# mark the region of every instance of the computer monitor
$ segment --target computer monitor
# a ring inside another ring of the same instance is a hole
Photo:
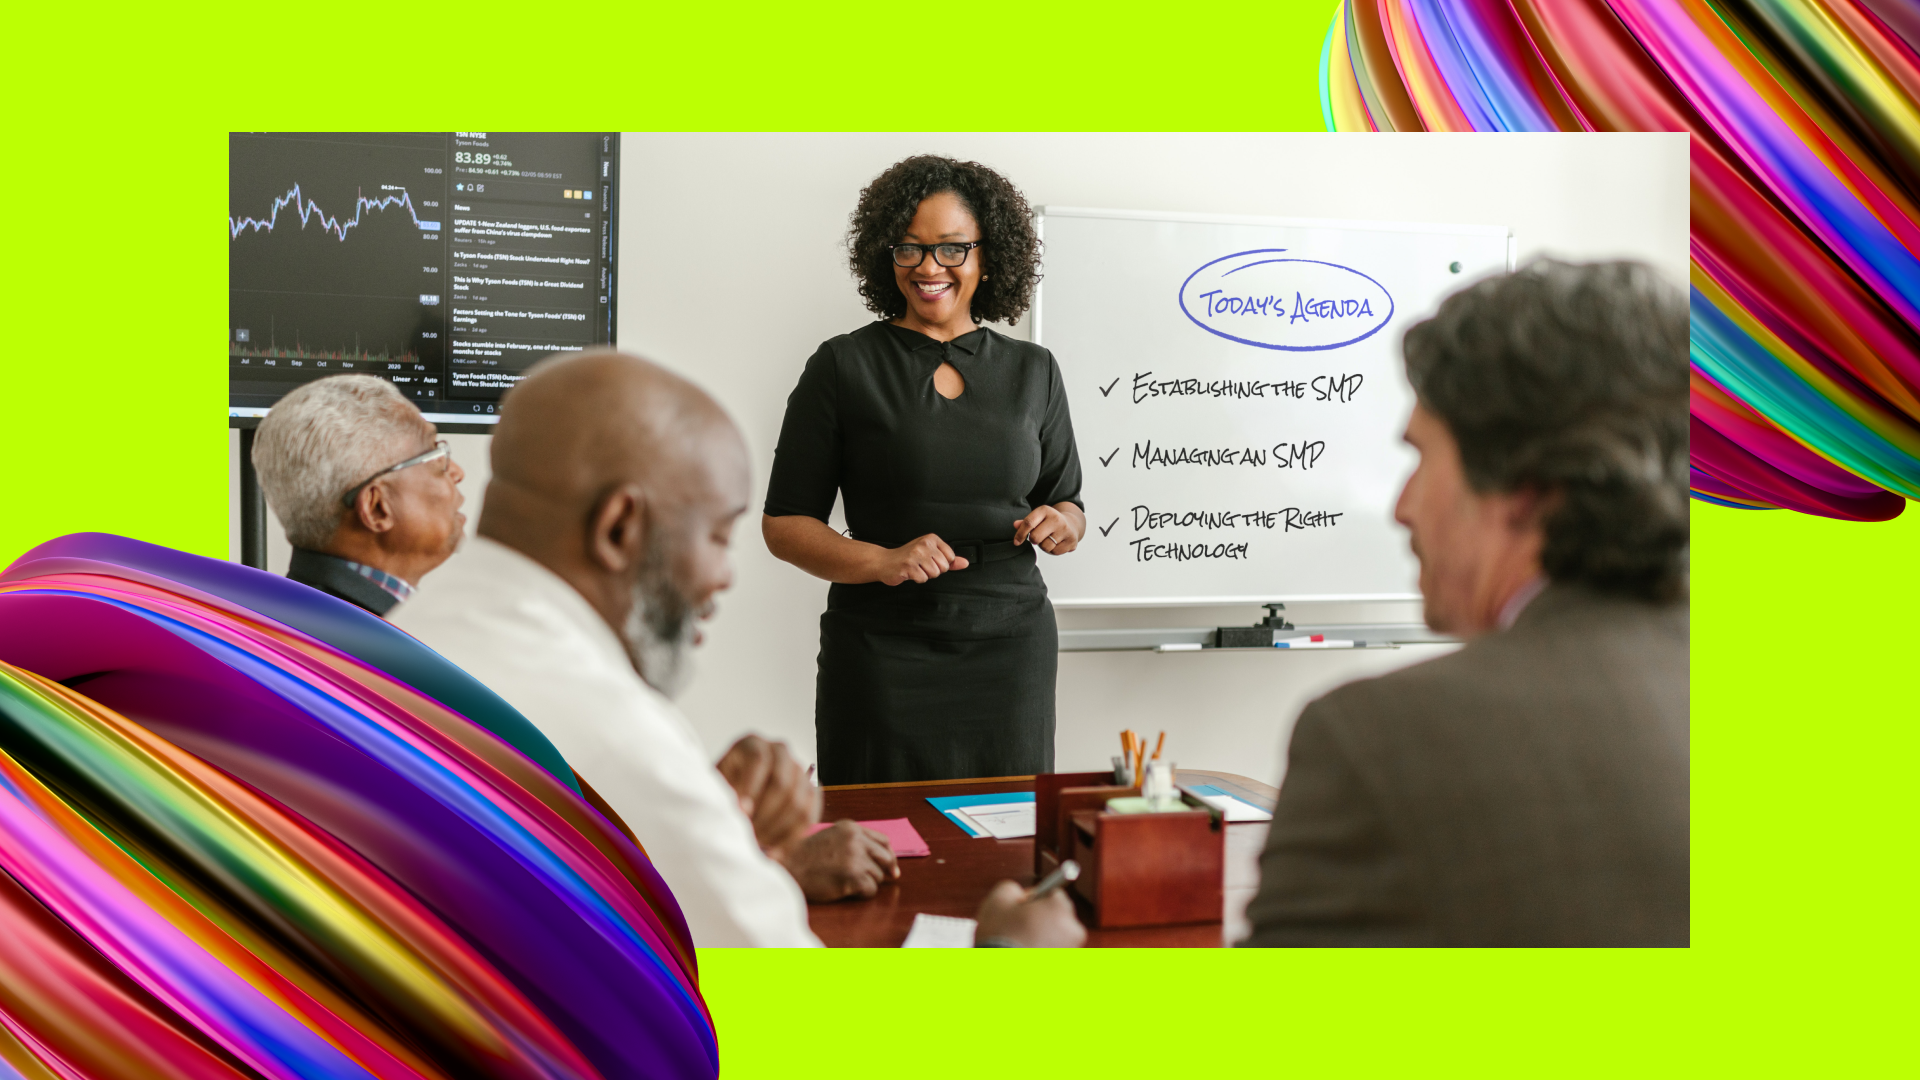
[[[388,378],[443,430],[484,432],[497,422],[500,398],[539,358],[614,342],[620,140],[618,133],[231,133],[229,173],[229,415],[232,426],[250,427],[293,387],[332,375],[354,373]]]

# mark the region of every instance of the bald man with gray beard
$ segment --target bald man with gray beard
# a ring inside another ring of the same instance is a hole
[[[804,904],[871,895],[900,872],[885,837],[848,820],[810,835],[819,812],[819,794],[784,745],[748,735],[712,765],[690,724],[669,699],[687,679],[686,657],[719,592],[731,585],[730,538],[752,490],[748,454],[736,428],[714,401],[692,384],[644,360],[608,350],[548,358],[508,394],[492,445],[492,472],[475,541],[420,589],[393,621],[497,692],[542,730],[580,775],[583,790],[634,836],[674,894],[698,946],[817,946]],[[1076,944],[1083,933],[1064,902],[1022,904],[1003,889],[983,912],[983,932],[1029,944]]]

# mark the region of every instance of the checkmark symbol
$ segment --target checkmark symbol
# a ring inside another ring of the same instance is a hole
[[[1117,376],[1107,387],[1101,389],[1103,397],[1107,396],[1120,380]]]
[[[1109,525],[1100,529],[1102,533],[1103,537],[1109,535],[1110,531],[1117,523],[1119,519],[1116,517]]]
[[[1105,457],[1100,459],[1102,466],[1106,467],[1109,463],[1117,454],[1120,448],[1116,447],[1114,451]]]

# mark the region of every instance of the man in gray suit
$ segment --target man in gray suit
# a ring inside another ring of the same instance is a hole
[[[1686,300],[1639,264],[1573,265],[1544,261],[1462,290],[1405,335],[1404,354],[1417,401],[1405,434],[1421,458],[1396,507],[1396,519],[1409,528],[1430,626],[1468,640],[1464,649],[1430,662],[1345,686],[1308,705],[1297,722],[1250,919],[1249,945],[1683,946],[1689,943],[1688,373]]]

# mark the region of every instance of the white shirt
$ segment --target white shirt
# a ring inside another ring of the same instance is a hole
[[[761,851],[733,790],[714,767],[683,713],[639,677],[618,637],[575,589],[554,573],[512,548],[479,536],[423,582],[409,602],[391,615],[394,623],[493,689],[537,726],[631,828],[676,899],[698,947],[821,945],[809,929],[804,897],[790,874]]]

